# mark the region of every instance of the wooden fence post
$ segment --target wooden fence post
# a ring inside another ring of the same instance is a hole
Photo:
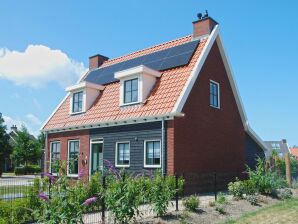
[[[290,157],[289,153],[286,153],[285,157],[286,171],[286,175],[287,181],[289,185],[290,187],[291,185],[291,180],[292,182],[291,173],[291,166]]]

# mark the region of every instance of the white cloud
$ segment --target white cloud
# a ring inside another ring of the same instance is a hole
[[[26,115],[27,120],[35,125],[41,125],[42,122],[39,120],[39,118],[34,115],[30,113]]]
[[[4,122],[7,127],[7,131],[10,131],[10,128],[14,125],[16,125],[19,130],[23,124],[24,125],[27,126],[25,122],[24,122],[19,119],[14,119],[11,117],[3,115]]]
[[[14,82],[20,85],[24,85],[32,87],[41,87],[52,81],[58,82],[63,88],[76,82],[83,73],[87,71],[83,64],[68,57],[65,53],[60,50],[55,50],[43,45],[29,45],[24,52],[14,51],[4,48],[0,48],[0,77]]]

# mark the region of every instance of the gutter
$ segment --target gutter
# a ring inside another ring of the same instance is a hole
[[[44,168],[43,173],[46,173],[47,169],[46,170],[47,166],[47,158],[48,152],[47,154],[48,148],[48,133],[47,132],[43,133],[45,134],[45,147],[44,154],[45,152],[44,157]]]
[[[166,174],[166,154],[165,139],[165,121],[163,117],[162,119],[162,130],[161,128],[162,132],[162,159],[161,157],[162,161],[161,163],[162,165],[162,175],[165,176]]]

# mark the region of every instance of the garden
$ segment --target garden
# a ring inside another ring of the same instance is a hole
[[[261,219],[268,216],[263,214],[276,212],[276,207],[285,210],[285,214],[291,210],[286,210],[291,205],[297,208],[298,184],[294,182],[290,187],[282,173],[278,168],[280,163],[275,163],[277,169],[268,168],[265,161],[259,159],[255,170],[247,168],[248,179],[242,180],[237,179],[228,185],[228,191],[219,193],[215,200],[212,194],[193,195],[181,198],[178,203],[180,211],[176,211],[174,200],[177,195],[182,195],[184,180],[173,176],[163,176],[159,171],[153,172],[146,172],[136,175],[117,169],[108,161],[104,161],[105,168],[103,173],[97,173],[89,180],[84,170],[80,170],[78,180],[69,179],[66,174],[66,164],[58,164],[59,173],[56,177],[46,173],[43,179],[36,178],[33,185],[27,188],[26,198],[22,198],[11,201],[0,201],[0,223],[26,223],[30,222],[45,223],[101,223],[103,216],[106,223],[217,223],[240,223],[244,220],[254,219],[257,215],[259,224]],[[290,211],[288,219],[289,224],[294,217]],[[90,222],[90,217],[96,214],[97,220]]]

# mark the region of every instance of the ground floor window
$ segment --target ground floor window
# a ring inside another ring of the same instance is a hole
[[[79,147],[79,140],[70,140],[68,143],[68,175],[78,175],[78,165]]]
[[[144,146],[144,166],[147,167],[160,167],[161,165],[161,141],[159,140],[148,140],[150,141],[145,141]]]
[[[116,166],[121,167],[128,167],[130,163],[130,143],[128,142],[117,142],[116,145]]]
[[[57,161],[61,160],[60,159],[60,142],[58,141],[54,141],[56,142],[51,142],[50,147],[51,145],[50,160],[50,172],[52,173],[56,173],[58,172],[57,168],[58,170],[57,164],[58,166]]]

